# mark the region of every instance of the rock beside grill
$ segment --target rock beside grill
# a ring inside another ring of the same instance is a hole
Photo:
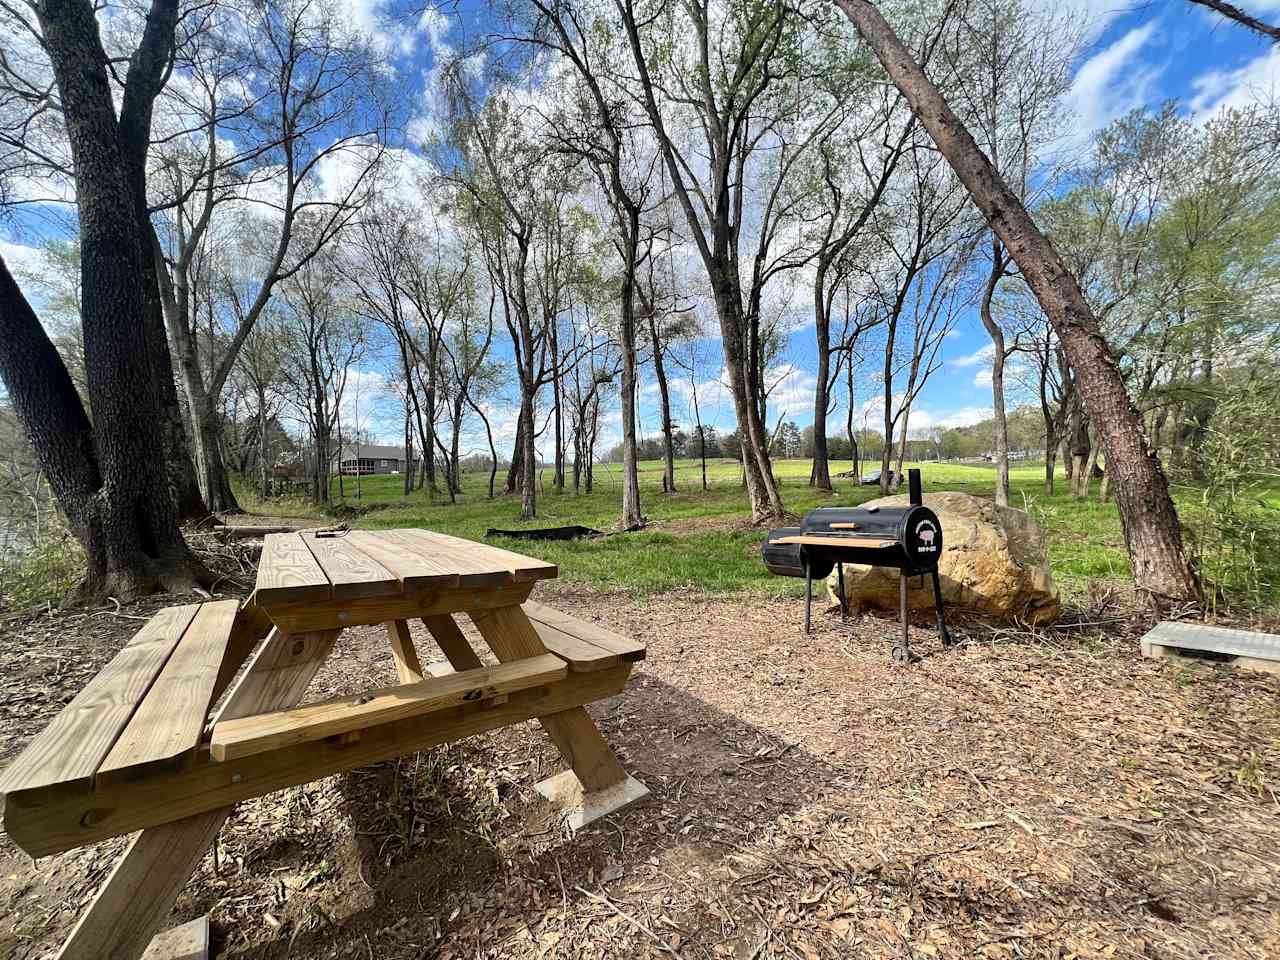
[[[995,505],[992,501],[957,492],[925,494],[923,503],[937,513],[946,536],[939,569],[945,603],[1004,622],[1018,621],[1044,625],[1056,621],[1061,611],[1060,597],[1050,570],[1044,534],[1032,517],[1023,511]],[[897,569],[846,564],[844,574],[847,599],[851,610],[880,610],[897,612],[899,600],[899,575]],[[928,579],[910,579],[909,608],[932,611],[933,599]],[[909,502],[906,494],[877,499],[861,506],[903,506]],[[835,572],[827,579],[828,593],[834,604],[839,602]]]

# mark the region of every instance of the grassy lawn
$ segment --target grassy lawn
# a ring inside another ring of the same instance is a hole
[[[564,577],[600,586],[649,594],[688,588],[714,593],[747,592],[800,595],[801,582],[770,576],[759,562],[760,531],[745,524],[747,508],[735,461],[708,463],[709,490],[702,492],[697,462],[677,462],[677,494],[662,495],[660,462],[640,464],[643,512],[653,525],[643,532],[572,542],[519,542],[514,549],[558,563]],[[536,522],[520,523],[516,497],[486,498],[486,475],[467,476],[457,505],[419,491],[405,498],[399,476],[365,477],[357,500],[353,478],[344,478],[346,504],[377,508],[359,517],[353,525],[369,528],[421,526],[477,540],[489,529],[581,524],[604,530],[615,529],[619,520],[620,478],[616,465],[599,466],[592,494],[555,493],[549,485],[550,471],[544,471]],[[1042,464],[1016,465],[1012,471],[1012,503],[1031,512],[1048,533],[1054,575],[1068,594],[1082,590],[1089,579],[1122,579],[1130,574],[1115,506],[1095,499],[1074,500],[1061,474],[1054,497],[1044,496]],[[835,496],[820,495],[808,487],[809,460],[789,460],[774,464],[788,511],[798,514],[817,506],[855,504],[878,497],[878,489],[838,480]],[[989,496],[993,480],[991,466],[922,463],[925,491],[953,490]],[[251,505],[259,512],[279,514],[308,512],[305,505],[276,502]],[[1190,517],[1199,498],[1195,490],[1178,490],[1180,507]],[[1271,490],[1268,499],[1280,507],[1280,490]],[[339,500],[336,479],[332,495]]]

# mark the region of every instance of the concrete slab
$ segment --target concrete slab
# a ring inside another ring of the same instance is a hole
[[[1230,658],[1230,663],[1234,666],[1280,674],[1280,635],[1269,634],[1183,622],[1160,622],[1141,639],[1142,656],[1155,658],[1166,657],[1185,651],[1210,653]]]
[[[628,775],[626,779],[615,785],[593,793],[584,795],[581,784],[572,770],[567,770],[535,785],[537,792],[560,809],[561,813],[571,830],[575,832],[603,817],[619,811],[649,795],[650,791],[640,781]]]
[[[143,955],[142,960],[208,960],[210,932],[208,915],[205,915],[175,928],[162,932],[154,937]]]

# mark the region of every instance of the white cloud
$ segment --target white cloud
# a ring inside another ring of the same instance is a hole
[[[1224,108],[1242,108],[1272,99],[1280,86],[1280,47],[1273,47],[1265,53],[1235,70],[1211,70],[1193,79],[1194,95],[1188,103],[1196,119],[1202,122]]]
[[[1076,73],[1066,99],[1068,106],[1077,117],[1075,127],[1065,139],[1064,148],[1069,149],[1082,147],[1094,133],[1118,117],[1150,101],[1163,67],[1143,62],[1140,55],[1155,31],[1157,24],[1153,21],[1129,31],[1122,37],[1084,62]]]
[[[951,359],[948,363],[954,368],[967,368],[990,363],[994,354],[993,345],[987,344],[972,353]]]

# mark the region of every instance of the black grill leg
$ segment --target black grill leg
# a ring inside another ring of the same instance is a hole
[[[812,577],[811,568],[806,560],[805,565],[806,599],[805,608],[805,632],[808,636],[811,631],[811,614],[812,592]]]
[[[839,590],[839,598],[841,613],[841,623],[847,622],[847,601],[845,591],[845,584],[843,574],[843,563],[837,563],[838,582]]]
[[[904,570],[900,575],[900,605],[901,635],[900,642],[892,648],[892,658],[895,663],[906,664],[910,662],[910,649],[908,611],[908,578]]]
[[[939,573],[936,567],[931,572],[939,637],[944,647],[950,647],[954,642],[945,624],[944,609]]]

